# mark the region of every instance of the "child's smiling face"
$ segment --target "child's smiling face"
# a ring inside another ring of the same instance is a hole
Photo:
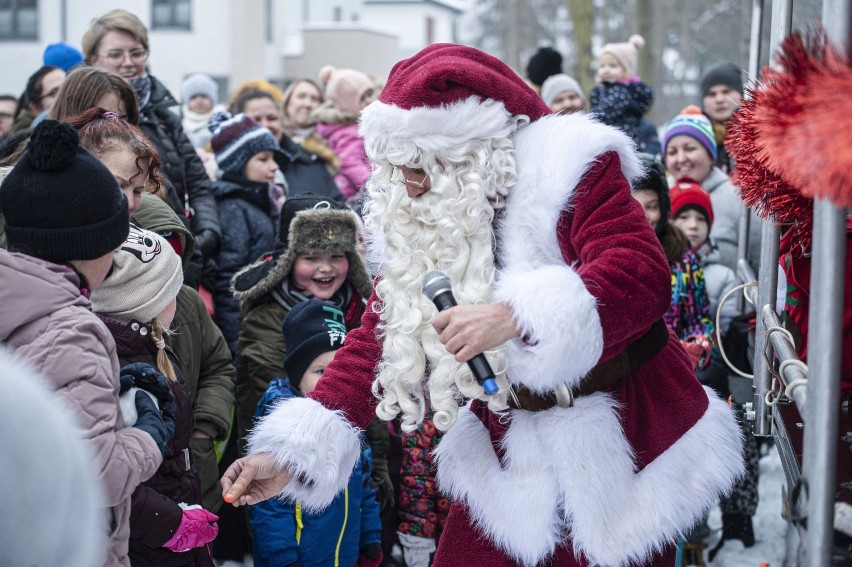
[[[598,64],[598,69],[597,76],[599,81],[604,82],[615,82],[627,79],[626,70],[616,58],[609,53],[604,53],[599,57]]]
[[[342,286],[348,273],[349,265],[347,256],[343,251],[325,254],[300,254],[295,261],[290,275],[292,283],[298,288],[307,292],[317,299],[329,300]]]

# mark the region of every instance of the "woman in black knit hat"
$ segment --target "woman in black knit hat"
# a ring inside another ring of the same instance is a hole
[[[137,485],[155,472],[162,460],[165,447],[174,430],[174,422],[164,418],[143,392],[135,399],[139,418],[134,426],[125,428],[118,409],[119,370],[114,341],[101,321],[92,313],[88,295],[101,284],[110,271],[114,250],[126,239],[129,229],[128,204],[111,173],[96,159],[79,146],[77,133],[71,126],[47,119],[34,130],[28,149],[0,186],[0,208],[5,216],[8,251],[0,249],[0,302],[4,307],[0,325],[0,341],[19,358],[27,362],[47,378],[49,385],[68,403],[93,450],[104,498],[102,503],[78,502],[78,506],[110,507],[104,518],[104,529],[110,537],[103,564],[129,566],[128,551],[130,496]]]

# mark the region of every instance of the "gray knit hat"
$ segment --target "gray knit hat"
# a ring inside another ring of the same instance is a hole
[[[185,78],[181,86],[182,98],[183,103],[187,103],[193,98],[200,95],[209,98],[214,105],[218,104],[218,87],[216,83],[209,75],[198,73],[189,76]]]
[[[114,268],[100,287],[90,295],[94,312],[126,322],[133,320],[143,323],[148,323],[161,313],[177,295],[183,283],[183,275],[181,259],[166,240],[155,233],[131,225],[130,233],[126,241],[114,255]]]
[[[717,63],[705,70],[700,79],[700,89],[702,98],[706,95],[710,88],[717,85],[725,85],[737,91],[742,95],[744,88],[741,68],[731,62],[724,61]]]
[[[585,103],[586,99],[584,92],[578,82],[572,77],[566,74],[561,73],[548,77],[544,82],[541,89],[541,97],[548,106],[552,106],[553,102],[559,94],[568,91],[576,93]]]

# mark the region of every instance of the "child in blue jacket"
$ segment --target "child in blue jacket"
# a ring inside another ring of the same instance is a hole
[[[347,486],[324,511],[314,515],[302,509],[301,502],[270,499],[250,507],[249,512],[254,544],[254,563],[256,567],[338,566],[378,567],[382,560],[379,506],[371,480],[371,452],[362,435],[361,455],[354,467]],[[313,390],[323,371],[345,339],[346,329],[343,313],[333,303],[312,298],[293,307],[282,324],[287,353],[284,363],[287,379],[277,378],[271,382],[254,415],[256,419],[265,416],[281,400],[306,394]]]

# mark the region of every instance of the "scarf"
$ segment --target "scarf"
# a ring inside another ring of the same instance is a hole
[[[136,93],[138,100],[139,110],[141,111],[146,108],[150,101],[152,84],[151,77],[146,74],[130,80],[130,83]]]

